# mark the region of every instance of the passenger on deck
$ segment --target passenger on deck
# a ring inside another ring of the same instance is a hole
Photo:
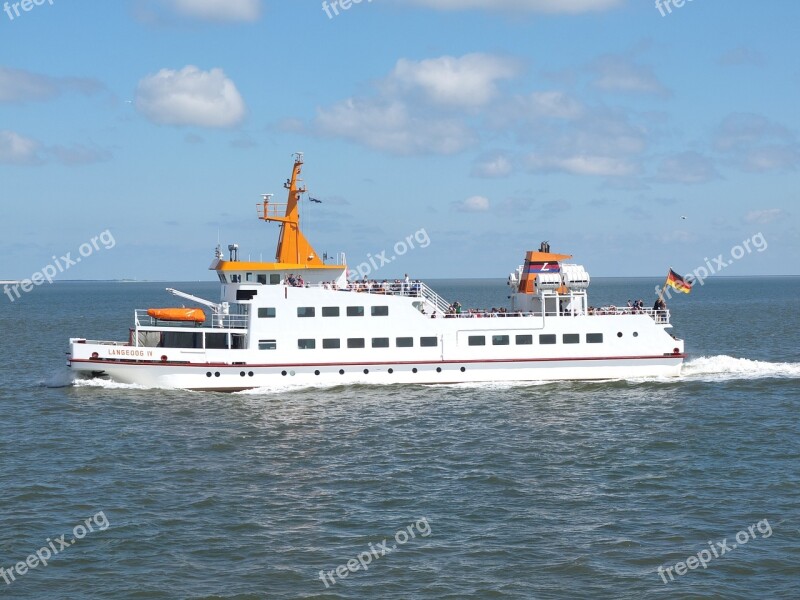
[[[665,311],[666,309],[666,304],[663,298],[664,297],[659,296],[655,302],[653,309],[655,311]]]

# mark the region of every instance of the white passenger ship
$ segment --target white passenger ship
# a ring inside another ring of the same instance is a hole
[[[475,311],[452,305],[423,283],[405,281],[389,286],[372,282],[349,282],[344,256],[334,264],[325,264],[300,230],[298,204],[305,190],[301,185],[302,154],[296,156],[291,178],[287,181],[288,203],[275,205],[267,195],[259,206],[259,219],[281,224],[275,263],[239,261],[237,245],[229,245],[230,255],[225,261],[219,247],[210,269],[216,271],[221,283],[220,301],[211,301],[170,289],[171,293],[205,308],[176,308],[136,310],[127,341],[99,341],[72,337],[68,365],[81,376],[109,378],[114,381],[153,387],[224,391],[283,387],[288,385],[438,383],[604,379],[679,375],[684,357],[684,342],[669,334],[670,316],[668,310],[590,308],[587,296],[590,276],[581,266],[567,263],[571,256],[551,253],[548,244],[526,254],[525,263],[509,276],[511,307],[497,311]]]

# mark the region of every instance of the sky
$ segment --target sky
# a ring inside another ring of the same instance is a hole
[[[800,109],[800,4],[792,0],[757,2],[738,0],[366,0],[360,2],[301,0],[29,0],[5,3],[0,14],[0,279],[21,279],[56,269],[55,279],[215,280],[208,268],[217,244],[239,243],[241,259],[273,260],[278,226],[256,220],[256,205],[266,192],[282,203],[295,152],[305,153],[304,183],[317,202],[302,201],[301,226],[319,254],[344,252],[351,267],[380,256],[373,277],[468,278],[505,277],[546,239],[554,252],[570,254],[594,276],[661,276],[670,267],[683,274],[711,267],[718,276],[800,275]]]

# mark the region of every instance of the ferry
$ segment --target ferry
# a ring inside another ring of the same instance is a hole
[[[566,254],[551,253],[548,242],[525,254],[524,263],[508,276],[510,306],[490,311],[471,309],[447,301],[422,281],[401,280],[392,284],[352,279],[343,253],[330,262],[319,255],[301,231],[299,206],[305,190],[301,177],[304,156],[296,154],[291,177],[284,183],[289,192],[286,203],[273,203],[269,194],[258,204],[258,219],[280,225],[275,262],[240,261],[237,244],[229,244],[226,258],[218,244],[211,267],[219,279],[221,291],[218,301],[201,298],[169,287],[167,291],[195,307],[135,309],[127,340],[111,341],[70,338],[68,365],[79,377],[100,378],[148,387],[231,392],[259,388],[356,384],[441,384],[605,379],[679,376],[685,358],[683,341],[670,334],[670,311],[640,306],[592,308],[588,302],[589,273]]]

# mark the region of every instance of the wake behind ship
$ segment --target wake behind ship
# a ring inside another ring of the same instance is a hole
[[[569,255],[551,253],[548,243],[526,254],[524,264],[509,276],[510,308],[489,312],[464,309],[445,300],[421,281],[386,284],[369,281],[349,281],[344,254],[332,265],[322,260],[300,230],[299,203],[306,190],[299,183],[304,157],[296,155],[285,204],[272,203],[268,195],[259,206],[259,219],[281,224],[275,263],[239,261],[237,245],[231,244],[227,261],[218,247],[210,269],[215,271],[222,285],[219,301],[206,300],[170,288],[169,292],[205,308],[154,308],[134,311],[134,323],[127,341],[103,341],[71,338],[68,366],[83,377],[106,377],[118,382],[154,387],[223,391],[308,385],[580,380],[679,375],[684,358],[684,342],[669,334],[670,314],[666,309],[626,308],[591,309],[588,300],[589,274],[579,265],[568,263]]]

